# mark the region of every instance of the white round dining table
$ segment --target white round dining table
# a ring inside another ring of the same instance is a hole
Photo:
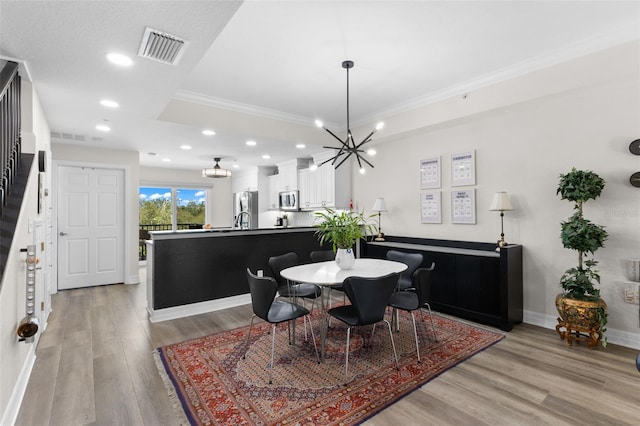
[[[343,283],[344,279],[355,276],[361,277],[372,278],[381,277],[393,273],[399,273],[407,269],[407,265],[403,263],[381,259],[365,258],[358,258],[351,269],[340,269],[335,261],[329,261],[298,265],[284,269],[280,273],[283,278],[287,279],[290,284],[294,282],[316,284],[323,288],[325,287]],[[324,306],[324,296],[320,296],[322,308],[322,320],[320,330],[321,352],[321,359],[324,360],[325,354],[325,348],[327,320],[327,316]]]
[[[392,273],[398,273],[407,269],[407,265],[403,263],[381,259],[365,258],[356,258],[352,269],[340,269],[335,261],[328,261],[299,265],[287,268],[280,272],[281,276],[291,281],[295,282],[316,284],[322,286],[328,286],[340,284],[348,277],[355,276],[371,278],[380,277]]]

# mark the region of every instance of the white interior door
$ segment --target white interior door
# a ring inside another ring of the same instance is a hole
[[[125,282],[124,281],[124,170],[85,167],[62,166],[58,170],[58,289],[67,289]]]

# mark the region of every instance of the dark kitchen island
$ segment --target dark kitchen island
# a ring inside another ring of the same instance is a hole
[[[151,232],[152,240],[148,242],[147,265],[147,308],[152,322],[177,318],[249,303],[251,302],[246,275],[246,268],[269,275],[268,258],[291,251],[297,253],[301,263],[310,262],[309,253],[313,250],[322,249],[315,236],[313,227],[242,230],[200,230],[171,232],[167,231]]]

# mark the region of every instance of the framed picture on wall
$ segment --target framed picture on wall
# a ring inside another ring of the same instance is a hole
[[[441,176],[440,157],[435,157],[433,158],[421,160],[420,165],[421,189],[429,189],[440,188],[441,184]]]
[[[474,185],[476,184],[475,161],[475,151],[466,152],[451,155],[451,186],[463,186]]]
[[[441,202],[441,191],[431,191],[420,194],[421,202],[421,223],[430,224],[438,224],[442,223]]]
[[[475,203],[475,189],[466,190],[451,191],[451,219],[452,223],[461,224],[476,224]]]

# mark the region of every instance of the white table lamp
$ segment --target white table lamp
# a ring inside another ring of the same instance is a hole
[[[381,226],[380,224],[381,212],[386,211],[387,211],[386,205],[384,199],[385,198],[376,198],[372,211],[377,212],[378,212],[378,234],[375,239],[375,241],[385,241],[384,237],[381,231]]]
[[[503,225],[504,211],[510,211],[514,209],[506,192],[503,191],[495,193],[491,204],[489,210],[492,211],[499,211],[501,219],[501,232],[500,239],[497,243],[499,247],[503,247],[508,244],[504,238],[504,230]]]

